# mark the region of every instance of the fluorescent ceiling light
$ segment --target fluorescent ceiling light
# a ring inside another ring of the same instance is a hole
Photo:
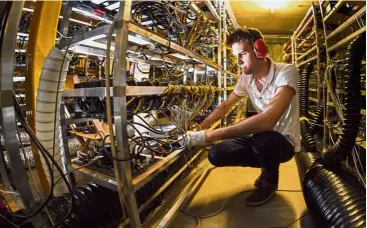
[[[29,34],[25,33],[18,32],[17,35],[20,36],[29,37]]]
[[[97,48],[106,50],[107,49],[107,45],[102,43],[97,42],[90,40],[85,40],[79,43],[79,44],[83,45]],[[113,46],[111,46],[110,50],[114,51],[115,49],[115,47]]]
[[[15,49],[15,52],[17,53],[21,52],[19,53],[25,53],[26,51],[26,49]]]
[[[25,77],[22,77],[16,76],[14,77],[13,78],[13,82],[21,82],[25,81]],[[18,97],[18,96],[22,94],[17,94],[16,96]],[[25,97],[24,95],[23,97]]]
[[[23,8],[23,11],[30,12],[34,12],[34,10],[29,8]]]
[[[92,0],[92,3],[97,4],[99,4],[104,2],[107,0]]]
[[[128,40],[135,43],[142,45],[152,44],[150,43],[152,42],[149,42],[139,37],[135,36],[129,34],[128,36]]]
[[[178,53],[173,53],[175,54],[170,54],[170,55],[183,60],[189,60],[191,59],[183,55]]]
[[[110,5],[105,8],[109,10],[114,10],[118,8],[120,6],[120,2],[116,2],[116,3]]]
[[[258,1],[257,4],[264,9],[270,9],[272,13],[276,10],[283,9],[287,7],[288,3],[287,1],[282,1],[272,0],[274,1],[268,0],[260,0],[262,1]]]
[[[105,54],[98,54],[88,51],[88,48],[87,47],[79,46],[75,46],[70,48],[69,47],[69,51],[74,51],[72,52],[83,54],[92,56],[96,56],[105,57]],[[113,58],[112,56],[111,58]]]
[[[73,22],[78,23],[84,25],[90,26],[92,24],[87,22],[86,22],[71,18],[69,20]],[[63,19],[63,16],[59,16],[60,19]]]
[[[95,19],[107,22],[107,23],[112,24],[112,21],[99,16],[98,16],[86,11],[73,7],[72,10],[76,12],[80,13],[86,16],[88,16]]]
[[[103,4],[104,6],[108,6],[110,4],[108,2],[104,2]]]

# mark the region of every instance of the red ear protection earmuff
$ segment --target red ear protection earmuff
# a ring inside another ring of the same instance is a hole
[[[261,59],[265,58],[268,53],[268,50],[265,42],[261,39],[258,39],[253,42],[254,52],[256,57]]]

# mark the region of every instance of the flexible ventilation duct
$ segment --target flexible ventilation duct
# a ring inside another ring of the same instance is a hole
[[[66,57],[63,64],[64,55],[58,48],[52,48],[44,62],[37,92],[36,105],[36,112],[35,116],[36,122],[36,133],[37,137],[47,150],[52,154],[53,149],[53,145],[55,145],[54,153],[54,157],[60,167],[64,167],[61,160],[59,130],[59,121],[60,115],[59,110],[61,98],[61,93],[63,89],[69,64],[71,58],[67,56]],[[56,196],[67,192],[66,185],[62,182],[55,186],[54,193]],[[50,182],[50,174],[45,161],[41,155],[42,164],[49,182]],[[55,168],[53,171],[55,180],[56,180],[60,177],[60,173]],[[59,103],[57,104],[58,110],[56,114],[56,120],[54,119],[55,115],[55,102]],[[54,123],[56,121],[56,136],[54,139]],[[59,76],[60,78],[59,91],[57,89]],[[58,92],[59,92],[57,102],[56,97]]]
[[[309,131],[308,114],[308,105],[309,83],[309,78],[311,73],[313,69],[312,65],[307,65],[303,70],[300,76],[299,85],[299,91],[300,113],[300,125],[302,137],[302,143],[305,148],[309,151],[316,151],[316,143],[314,138],[312,134],[311,135]]]
[[[354,145],[357,134],[360,121],[360,73],[361,61],[364,55],[365,47],[365,34],[362,34],[353,41],[348,48],[348,69],[346,77],[345,98],[345,105],[346,109],[343,114],[344,122],[342,126],[342,134],[333,146],[319,158],[317,153],[309,153],[303,152],[296,156],[296,160],[302,181],[302,188],[304,197],[310,214],[316,227],[366,227],[366,197],[365,186],[361,185],[356,176],[351,173],[346,167],[340,164],[351,152]],[[319,116],[322,112],[318,109],[318,115],[317,122],[322,118]],[[309,132],[313,131],[312,122]],[[303,174],[306,169],[306,173]]]
[[[316,227],[324,228],[331,227],[339,228],[346,227],[366,227],[366,196],[365,188],[359,183],[357,179],[348,169],[341,165],[335,167],[330,170],[326,169],[321,166],[316,166],[312,168],[305,174],[305,178],[303,182],[303,194],[310,214]]]
[[[318,130],[322,126],[323,122],[322,122],[324,118],[324,101],[322,100],[319,104],[319,105],[316,111],[315,116],[310,119],[309,124],[309,130],[308,130],[311,135],[313,135],[317,132],[317,128]]]

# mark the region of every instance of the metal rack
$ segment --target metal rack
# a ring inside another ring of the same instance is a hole
[[[117,23],[115,30],[115,47],[113,51],[115,60],[113,84],[109,91],[113,100],[113,114],[115,122],[117,149],[117,158],[125,160],[129,157],[127,126],[127,117],[126,96],[163,95],[169,87],[163,86],[126,86],[126,66],[127,61],[126,54],[129,48],[141,42],[168,47],[171,53],[180,54],[169,59],[162,57],[151,51],[146,51],[150,55],[159,59],[154,62],[159,64],[165,61],[185,61],[189,67],[208,70],[217,72],[217,85],[211,89],[223,91],[223,97],[219,98],[218,103],[225,99],[227,90],[232,90],[226,87],[226,76],[237,77],[238,74],[228,71],[226,63],[227,59],[225,43],[226,35],[238,26],[228,2],[218,1],[213,5],[212,1],[205,1],[206,6],[216,19],[219,33],[218,42],[218,61],[214,62],[177,44],[162,36],[130,21],[132,1],[121,1],[118,8]],[[60,123],[62,142],[64,149],[63,159],[65,171],[70,172],[76,170],[87,179],[106,187],[118,191],[124,202],[121,206],[126,208],[128,220],[124,223],[130,222],[131,227],[141,227],[139,214],[160,194],[192,163],[200,157],[204,150],[197,150],[188,162],[170,178],[147,200],[138,208],[135,196],[136,192],[180,158],[185,151],[177,150],[165,157],[157,157],[158,161],[146,170],[133,178],[131,166],[128,161],[120,162],[115,162],[114,167],[119,174],[119,180],[71,163],[71,158],[68,146],[67,125],[89,121],[95,121],[95,118],[71,118],[65,110],[65,105],[62,101],[60,109]],[[2,126],[5,138],[5,145],[10,153],[11,168],[14,182],[21,197],[22,202],[15,200],[20,206],[23,202],[26,209],[34,207],[35,201],[26,178],[26,174],[18,152],[19,146],[16,135],[15,128],[16,124],[13,103],[9,101],[13,87],[8,73],[12,71],[13,67],[8,60],[13,59],[15,47],[14,36],[25,36],[28,40],[29,34],[17,33],[19,18],[22,11],[33,12],[33,9],[24,8],[24,2],[20,2],[14,2],[10,14],[13,19],[7,21],[8,29],[4,37],[5,41],[1,50],[1,67],[3,71],[1,75],[1,92]],[[98,18],[109,24],[91,30],[75,36],[71,42],[67,39],[57,39],[59,49],[64,49],[70,45],[72,52],[79,52],[97,56],[105,56],[106,46],[101,39],[106,37],[111,27],[109,19]],[[69,89],[62,92],[62,97],[105,97],[108,91],[104,87],[96,88]],[[63,16],[55,15],[55,20],[62,19],[61,28],[62,34],[66,36],[70,21],[89,26],[93,24],[71,18],[71,13],[74,9],[72,3],[64,5]],[[1,165],[0,170],[2,178],[10,191],[12,190],[3,167]],[[55,30],[52,26],[46,26],[40,22],[34,28],[43,26],[41,31]],[[55,41],[54,37],[47,40],[46,50]],[[221,125],[223,121],[219,120],[212,126],[212,130]],[[38,77],[28,79],[34,84],[38,84]],[[30,115],[34,115],[32,108],[34,104],[32,95],[31,102]],[[195,10],[199,10],[193,1],[190,6]],[[38,45],[40,41],[38,36],[33,42]],[[35,95],[34,86],[28,92]],[[230,112],[243,107],[235,106]],[[73,176],[69,175],[68,179],[73,182]],[[25,52],[29,51],[24,49],[17,52]],[[98,44],[98,48],[90,44]],[[61,2],[57,6],[61,8]],[[197,186],[199,182],[193,183]],[[180,92],[179,88],[176,92]],[[28,119],[32,122],[32,118]]]
[[[118,158],[125,159],[129,157],[129,150],[127,147],[127,135],[126,96],[163,95],[168,87],[161,86],[126,86],[126,73],[125,69],[126,63],[126,52],[130,44],[136,42],[132,37],[138,37],[139,39],[148,43],[153,42],[166,46],[173,52],[181,54],[180,61],[187,61],[188,63],[197,62],[192,66],[217,71],[218,79],[217,90],[225,90],[226,74],[234,74],[227,71],[221,57],[223,55],[225,64],[225,54],[222,41],[225,39],[225,33],[222,37],[222,31],[227,31],[225,21],[224,4],[218,0],[218,9],[211,5],[211,1],[205,1],[205,3],[218,21],[218,28],[220,36],[218,39],[218,63],[213,62],[153,32],[130,21],[131,1],[120,2],[118,18],[119,25],[116,29],[116,41],[114,54],[115,60],[113,86],[109,89],[114,101],[114,114],[117,146],[118,150]],[[122,192],[129,221],[132,227],[141,227],[139,213],[174,181],[188,165],[188,164],[183,167],[172,177],[152,196],[142,205],[138,208],[134,193],[141,188],[156,176],[180,158],[185,150],[177,150],[165,157],[158,158],[159,161],[154,164],[145,171],[137,176],[133,178],[129,162],[118,162],[114,168],[120,170],[122,188]],[[111,25],[106,25],[78,35],[74,38],[71,44],[73,51],[77,52],[81,50],[87,51],[91,54],[100,55],[105,52],[88,45],[87,41],[98,42],[99,39],[106,37]],[[77,169],[86,178],[101,185],[114,190],[118,190],[117,181],[111,177],[71,163],[71,159],[66,159],[68,169]],[[106,88],[84,88],[80,89],[64,90],[62,97],[106,96]],[[75,120],[64,117],[61,123],[65,125],[77,121],[82,121],[86,119]],[[191,159],[188,163],[192,163],[204,151],[200,149]],[[70,42],[61,40],[58,47],[66,47]],[[221,124],[220,120],[211,127],[215,128]],[[64,135],[66,135],[66,127],[63,127]],[[224,79],[224,83],[222,86],[222,79]],[[195,9],[195,4],[191,6]],[[65,151],[69,151],[66,147]]]
[[[317,94],[313,97],[309,95],[309,101],[310,105],[319,105],[324,96],[323,89],[324,88],[323,81],[324,69],[323,64],[324,66],[326,60],[324,55],[322,54],[324,49],[324,39],[322,24],[322,20],[321,16],[320,7],[312,3],[312,4],[298,27],[295,31],[291,38],[290,45],[286,46],[285,51],[289,51],[292,47],[292,63],[296,65],[299,69],[306,65],[310,64],[314,66],[314,71],[312,72],[312,76],[316,82],[316,87],[309,87],[310,94]],[[311,111],[309,111],[310,116],[311,115],[315,114]]]
[[[364,23],[363,16],[365,20],[366,6],[364,1],[348,1],[342,0],[333,5],[328,6],[328,12],[326,12],[326,5],[327,1],[319,1],[321,6],[321,11],[323,18],[322,22],[323,22],[325,42],[327,61],[327,65],[331,65],[333,60],[331,54],[332,53],[340,53],[342,57],[346,49],[345,48],[354,38],[366,31],[366,27]],[[330,108],[335,106],[331,100],[330,93],[325,87],[324,90],[326,103],[325,110],[325,122],[328,123],[331,110]],[[358,9],[351,15],[347,16],[339,12],[342,7],[350,8],[349,3]],[[324,128],[324,150],[331,143],[328,141],[329,127],[325,123]],[[366,148],[364,139],[358,138],[356,144],[364,148]],[[354,29],[350,32],[347,31],[354,23],[358,23],[359,27],[358,29]],[[365,121],[366,116],[365,107],[361,111],[362,117]],[[329,25],[333,26],[333,30],[328,30]],[[365,90],[361,91],[362,96],[365,96]],[[336,91],[337,94],[343,91]]]

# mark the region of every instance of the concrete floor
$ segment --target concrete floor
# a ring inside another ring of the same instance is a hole
[[[302,194],[296,164],[294,159],[286,163],[281,165],[280,174],[279,190],[275,196],[267,204],[257,207],[249,207],[245,205],[244,200],[250,193],[253,188],[254,180],[261,174],[259,169],[239,167],[230,167],[216,168],[209,172],[207,177],[189,204],[185,204],[182,208],[187,211],[198,216],[209,215],[214,213],[223,208],[220,213],[208,218],[200,218],[200,228],[274,228],[278,227],[305,228],[313,228],[310,216],[308,214],[301,219],[298,219],[308,212]],[[157,227],[160,221],[177,198],[177,196],[186,185],[190,178],[190,176],[178,182],[164,194],[164,202],[157,209],[154,214],[144,225],[144,227]],[[181,211],[176,212],[168,227],[177,228],[193,228],[198,227],[198,219]],[[205,159],[199,165],[199,169],[209,162]],[[287,192],[282,190],[292,190],[292,192]]]

